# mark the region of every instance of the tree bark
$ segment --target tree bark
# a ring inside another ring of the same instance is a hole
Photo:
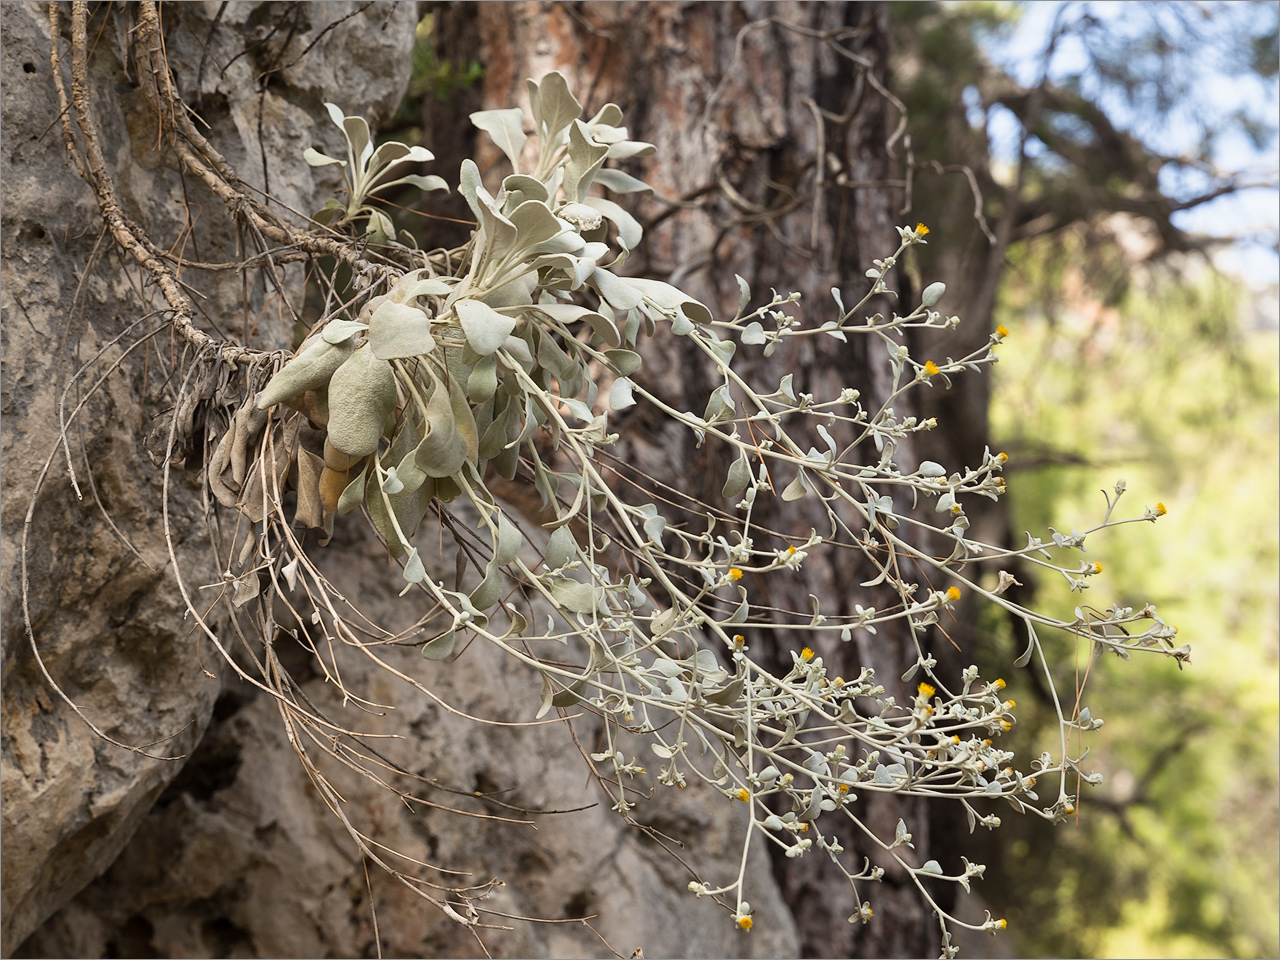
[[[620,104],[632,136],[655,143],[656,155],[637,164],[637,174],[654,187],[656,196],[638,210],[647,238],[627,271],[668,280],[730,317],[739,298],[735,273],[747,279],[758,297],[771,288],[803,295],[788,311],[812,326],[833,316],[833,285],[857,300],[866,289],[865,268],[896,249],[895,215],[901,203],[888,143],[898,117],[882,93],[887,57],[887,8],[874,3],[518,3],[451,7],[446,16],[475,17],[483,45],[485,107],[527,102],[523,80],[554,69],[564,73],[590,116],[607,101]],[[936,927],[892,862],[882,887],[862,892],[876,902],[876,919],[867,926],[847,922],[854,902],[846,880],[823,858],[788,859],[778,855],[773,868],[800,930],[802,956],[918,956],[936,950]],[[679,489],[708,504],[730,507],[719,493],[730,461],[728,450],[695,446],[688,432],[640,412],[616,420],[626,480],[660,495],[664,487]],[[885,365],[868,356],[865,343],[807,339],[804,346],[746,366],[750,376],[769,384],[792,372],[799,389],[831,397],[844,385],[860,389],[873,404],[887,392]],[[749,586],[754,599],[783,609],[806,611],[811,593],[836,613],[851,613],[855,602],[871,606],[878,597],[856,585],[869,577],[846,553],[827,552],[794,577],[763,579]],[[714,384],[709,367],[673,337],[659,337],[643,345],[645,364],[637,378],[675,408],[700,412]],[[848,676],[869,665],[900,702],[908,695],[898,678],[917,656],[907,637],[883,630],[875,638],[860,631],[854,643],[825,642],[818,650],[834,674]],[[932,855],[924,804],[874,798],[860,812],[884,836],[900,816],[912,823],[920,862]],[[782,633],[749,639],[785,671],[808,635]],[[788,503],[785,532],[803,535],[828,523],[816,504]],[[854,857],[878,857],[863,837],[850,834],[841,840]],[[508,169],[494,150],[487,174],[495,183]],[[901,468],[909,471],[917,456],[907,444],[899,450]],[[779,491],[791,476],[773,479]]]

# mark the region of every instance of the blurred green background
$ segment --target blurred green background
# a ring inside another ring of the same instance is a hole
[[[1105,565],[1083,597],[1023,566],[1018,573],[1043,609],[1069,619],[1075,605],[1152,604],[1194,649],[1189,669],[1156,657],[1095,659],[1057,638],[1058,690],[1067,698],[1088,673],[1081,702],[1107,724],[1085,741],[1103,785],[1083,788],[1079,817],[1056,829],[1030,817],[1005,816],[993,853],[981,891],[995,915],[1009,917],[1014,955],[1118,957],[1274,957],[1280,955],[1278,609],[1280,507],[1276,233],[1277,5],[1273,3],[1011,4],[893,4],[896,86],[909,113],[919,216],[935,228],[920,274],[960,285],[957,313],[982,304],[983,279],[993,293],[981,334],[1001,323],[1009,330],[986,402],[991,447],[1009,453],[1007,535],[1012,542],[1099,523],[1116,480],[1128,482],[1117,516],[1137,516],[1162,501],[1167,516],[1091,536],[1088,557]],[[1019,703],[1018,749],[1058,751],[1056,719],[1029,674],[1006,666],[1025,642],[996,611],[987,612],[974,642],[983,667],[1005,674]],[[994,246],[974,222],[974,186]]]

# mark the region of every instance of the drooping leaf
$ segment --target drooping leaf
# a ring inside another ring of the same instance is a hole
[[[468,343],[477,354],[484,356],[491,354],[501,347],[505,339],[515,328],[516,318],[500,313],[481,301],[472,299],[463,299],[455,302],[453,308],[459,318]]]
[[[519,159],[527,140],[523,129],[524,119],[523,111],[519,108],[509,108],[480,111],[470,114],[470,120],[479,129],[486,133],[508,158],[515,170],[519,171]]]
[[[369,341],[374,355],[381,360],[404,359],[425,355],[435,349],[435,341],[432,335],[430,321],[426,313],[420,309],[391,301],[387,301],[377,308],[369,319],[368,330]]]

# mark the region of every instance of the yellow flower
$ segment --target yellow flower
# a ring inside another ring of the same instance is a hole
[[[1007,454],[1003,452],[997,453],[997,459],[1002,463],[1006,462],[1010,459]]]
[[[950,602],[955,602],[959,600],[961,596],[961,592],[959,588],[953,585],[948,588],[946,592],[946,596]]]
[[[1087,572],[1091,574],[1100,574],[1103,570],[1103,565],[1099,562],[1092,562],[1089,566]]]
[[[918,692],[920,696],[926,699],[931,698],[936,692],[935,688],[930,684],[922,682],[918,687]]]
[[[1004,689],[1007,685],[1005,681],[1001,678],[997,678],[994,682],[995,689]]]
[[[793,555],[797,552],[797,548],[793,545],[792,545],[787,548],[787,555]]]
[[[806,646],[802,650],[799,655],[801,660],[806,662],[813,659],[815,655],[814,651],[810,648]]]
[[[1161,501],[1156,504],[1155,511],[1158,516],[1162,516],[1166,515],[1168,511],[1166,507]]]
[[[998,920],[997,925],[999,929],[1003,930],[1007,928],[1007,920],[1003,918]]]
[[[728,576],[731,581],[739,581],[743,576],[743,572],[740,568],[734,567],[728,571]]]
[[[753,919],[749,916],[740,916],[737,921],[737,925],[744,931],[750,931],[753,926]]]
[[[740,788],[735,795],[737,799],[743,802],[748,802],[750,799],[750,794],[746,788]]]
[[[1007,710],[1013,710],[1016,706],[1016,701],[1012,699],[1004,702],[1004,708]]]
[[[1000,723],[1003,729],[1006,731],[1010,730],[1012,725],[1008,720],[1001,719]]]
[[[1009,337],[1009,330],[1002,324],[997,326],[996,331],[997,335],[1001,338]]]
[[[848,793],[850,789],[848,784],[840,783],[837,789],[839,794],[844,795]]]
[[[920,236],[924,236],[930,234],[930,228],[922,222],[918,222],[914,231]]]
[[[924,371],[926,375],[933,376],[940,373],[940,369],[934,361],[930,360],[924,364]]]

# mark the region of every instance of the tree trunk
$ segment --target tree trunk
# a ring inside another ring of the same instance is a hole
[[[485,107],[527,101],[523,80],[555,69],[565,74],[590,116],[606,102],[619,103],[633,136],[655,143],[655,157],[637,163],[637,172],[657,193],[639,212],[647,239],[627,271],[667,279],[729,317],[739,301],[735,273],[747,279],[758,297],[771,288],[803,295],[789,311],[812,326],[833,317],[832,286],[840,287],[855,302],[866,289],[865,268],[897,247],[896,216],[902,195],[888,184],[895,172],[887,147],[897,116],[874,84],[886,80],[887,8],[874,3],[524,3],[451,7],[447,17],[475,18],[483,47]],[[864,893],[876,900],[876,920],[867,926],[848,922],[854,902],[846,880],[823,858],[790,860],[778,855],[773,868],[797,923],[805,956],[918,956],[936,950],[936,930],[903,875],[889,862],[883,887]],[[695,445],[688,432],[640,411],[614,422],[623,439],[617,458],[633,467],[626,482],[680,489],[706,503],[727,506],[720,492],[732,453]],[[875,401],[887,392],[885,364],[868,356],[864,344],[820,339],[747,367],[759,382],[772,383],[792,372],[799,389],[828,397],[851,385]],[[840,614],[878,601],[856,585],[868,577],[847,552],[807,562],[802,574],[752,583],[751,596],[783,610],[808,610],[810,593]],[[700,412],[714,384],[709,366],[672,336],[644,344],[643,384],[677,409]],[[916,660],[907,637],[884,631],[874,637],[859,631],[855,644],[824,643],[819,651],[834,674],[849,676],[868,665],[900,702],[910,695],[897,678]],[[924,804],[873,797],[861,813],[884,836],[900,816],[912,823],[920,862],[931,856]],[[800,535],[828,524],[816,504],[788,503],[785,531]],[[770,656],[785,671],[808,635],[779,634]],[[856,856],[878,857],[862,837],[850,834],[841,841]],[[909,445],[899,449],[901,468],[909,471],[916,458]],[[507,168],[493,150],[489,175],[495,181]],[[757,654],[774,640],[753,637]],[[774,479],[779,490],[791,477]]]

